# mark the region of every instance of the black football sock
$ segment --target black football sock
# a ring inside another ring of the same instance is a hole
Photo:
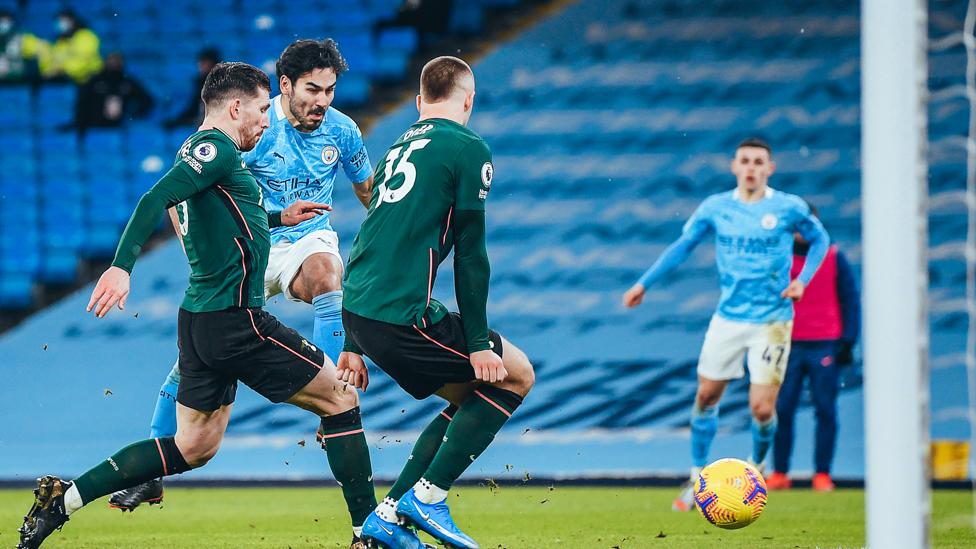
[[[439,488],[449,490],[455,481],[488,446],[496,434],[523,400],[517,393],[484,384],[478,387],[459,408],[450,423],[442,443],[423,477]]]
[[[424,430],[417,440],[407,462],[387,496],[398,501],[426,472],[442,444],[444,437],[453,417],[458,410],[457,406],[451,405],[438,414]]]
[[[321,418],[318,436],[323,448],[326,452],[332,473],[342,489],[352,521],[353,527],[361,527],[366,518],[376,506],[375,492],[372,480],[371,462],[367,444],[363,429],[360,408],[358,407],[336,415]]]
[[[89,470],[74,480],[83,503],[87,504],[102,496],[141,484],[160,477],[178,474],[191,470],[176,445],[173,437],[144,440],[127,446],[103,462]]]

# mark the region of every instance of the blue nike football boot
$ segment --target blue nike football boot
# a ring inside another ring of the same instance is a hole
[[[478,543],[458,529],[452,520],[449,509],[445,500],[435,504],[425,504],[416,497],[414,489],[412,487],[399,501],[397,508],[397,514],[408,522],[413,524],[447,546],[468,549],[480,549]]]
[[[376,546],[386,549],[425,549],[425,546],[413,530],[395,523],[388,522],[379,517],[374,510],[365,520],[362,529],[361,538],[372,540]]]

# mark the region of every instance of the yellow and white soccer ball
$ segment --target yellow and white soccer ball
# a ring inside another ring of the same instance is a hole
[[[764,510],[767,500],[767,491],[764,478],[756,468],[741,460],[728,458],[716,461],[704,468],[694,486],[694,495],[699,512],[712,524],[723,529],[737,529],[742,528],[756,521]]]

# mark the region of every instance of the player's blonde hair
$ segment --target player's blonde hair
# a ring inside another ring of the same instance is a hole
[[[423,102],[430,104],[448,100],[458,88],[465,89],[473,85],[473,72],[468,64],[459,58],[451,56],[441,56],[430,61],[424,66],[421,76],[420,94]]]

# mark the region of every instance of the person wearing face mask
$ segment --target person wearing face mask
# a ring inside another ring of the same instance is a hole
[[[121,125],[124,120],[145,115],[152,109],[153,99],[141,84],[125,74],[123,58],[120,52],[114,51],[107,56],[104,69],[80,88],[76,109],[76,125],[82,130],[88,127],[115,127]]]
[[[82,85],[103,69],[103,62],[99,52],[99,37],[85,25],[71,10],[63,10],[55,20],[55,27],[59,34],[54,43],[46,47],[39,45],[36,52],[41,77],[46,80],[65,81],[70,80]]]
[[[12,13],[3,9],[0,13],[0,80],[11,82],[30,80],[37,72],[36,63],[31,62],[29,53],[36,50],[39,39],[31,34],[21,32]]]

